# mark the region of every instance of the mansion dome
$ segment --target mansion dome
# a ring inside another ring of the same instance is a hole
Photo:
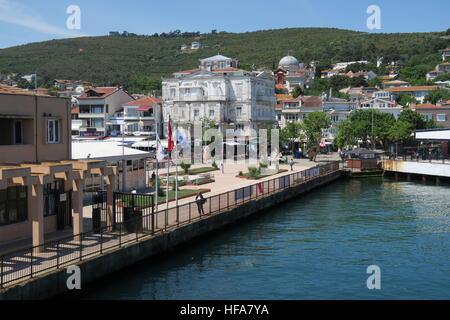
[[[279,63],[279,67],[283,68],[288,67],[296,67],[298,68],[300,64],[298,60],[295,57],[291,56],[286,56],[282,58]]]

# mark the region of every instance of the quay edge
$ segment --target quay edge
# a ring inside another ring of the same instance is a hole
[[[342,171],[336,171],[331,173],[291,188],[286,189],[272,195],[246,203],[229,211],[208,217],[180,227],[174,230],[149,239],[145,239],[137,243],[130,244],[77,264],[80,268],[83,286],[122,269],[166,251],[194,239],[230,225],[240,220],[296,197],[312,190],[326,185],[342,177]],[[0,290],[0,300],[39,300],[48,299],[68,292],[66,283],[68,276],[66,268],[62,268],[6,289]]]

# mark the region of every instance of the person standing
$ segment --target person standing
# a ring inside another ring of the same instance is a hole
[[[202,193],[200,192],[199,192],[196,197],[196,199],[195,199],[197,204],[198,210],[199,215],[205,215],[204,208],[204,204],[206,203],[206,199],[204,198]]]

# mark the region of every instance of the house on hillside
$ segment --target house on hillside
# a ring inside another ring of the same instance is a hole
[[[104,137],[108,135],[115,129],[115,125],[109,122],[109,120],[115,113],[120,111],[126,103],[135,100],[125,91],[119,87],[91,87],[86,90],[84,94],[78,97],[79,115],[79,120],[83,121],[79,128],[80,136],[85,137]]]
[[[437,86],[411,86],[407,87],[394,87],[384,90],[390,92],[395,98],[396,99],[400,97],[400,95],[409,95],[413,97],[421,103],[423,103],[424,100],[427,95],[433,91],[438,89],[441,87]]]
[[[121,133],[122,125],[123,123],[124,134],[129,135],[156,137],[156,133],[161,137],[163,136],[162,125],[163,125],[162,110],[162,103],[160,99],[150,96],[145,96],[138,99],[125,103],[120,111],[114,114],[109,120],[113,130],[116,134]]]

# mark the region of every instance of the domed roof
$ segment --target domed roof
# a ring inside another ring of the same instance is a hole
[[[299,62],[295,57],[291,56],[285,56],[280,60],[279,65],[280,67],[297,66],[299,65]]]

